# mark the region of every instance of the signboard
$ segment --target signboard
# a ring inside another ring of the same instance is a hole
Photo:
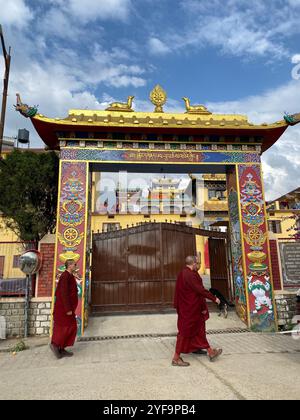
[[[294,287],[298,287],[300,284],[300,243],[292,242],[294,243],[279,243],[282,264],[283,278],[283,282],[284,286]]]

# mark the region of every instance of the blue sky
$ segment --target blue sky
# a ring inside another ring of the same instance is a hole
[[[18,128],[29,127],[31,132],[32,146],[43,146],[33,128],[14,111],[15,93],[19,91],[24,102],[39,105],[39,112],[52,117],[64,117],[70,108],[82,108],[103,109],[113,100],[124,100],[129,94],[136,97],[134,106],[136,110],[152,110],[153,106],[148,99],[150,90],[159,82],[169,95],[166,111],[180,112],[184,110],[182,96],[190,97],[192,103],[203,103],[213,112],[247,114],[252,122],[272,122],[281,119],[285,110],[292,113],[300,112],[300,0],[226,0],[0,0],[0,21],[4,30],[7,44],[12,46],[12,61],[10,87],[5,134],[15,136]],[[267,198],[272,199],[299,186],[300,164],[300,128],[294,127],[289,129],[279,142],[263,156]],[[0,67],[1,73],[4,65],[1,61]]]

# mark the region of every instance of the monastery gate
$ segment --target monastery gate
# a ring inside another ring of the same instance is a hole
[[[134,310],[162,310],[173,306],[176,278],[181,269],[187,255],[196,255],[196,235],[209,236],[209,241],[213,239],[213,252],[214,269],[211,278],[212,286],[223,292],[227,296],[228,284],[227,261],[225,249],[226,233],[202,230],[180,224],[148,222],[134,227],[102,233],[93,234],[93,245],[91,275],[91,294],[90,301],[93,314],[107,312],[126,312]]]
[[[155,107],[152,113],[135,112],[132,107],[132,97],[125,103],[114,103],[104,111],[70,110],[69,117],[62,119],[51,119],[37,113],[37,109],[23,104],[18,96],[17,109],[25,116],[30,118],[40,136],[51,150],[60,150],[59,188],[53,293],[60,274],[64,269],[64,262],[69,258],[75,259],[79,270],[78,290],[79,304],[76,312],[79,334],[83,334],[88,318],[89,305],[93,300],[90,293],[97,288],[96,283],[91,285],[90,257],[91,237],[90,219],[91,203],[91,175],[93,171],[164,173],[226,173],[230,224],[230,235],[235,304],[238,315],[254,331],[275,331],[277,327],[274,300],[264,193],[261,168],[261,154],[275,143],[289,125],[293,125],[300,121],[299,113],[272,124],[253,125],[242,115],[226,115],[212,114],[203,106],[193,106],[185,99],[187,112],[180,114],[164,113],[163,106],[167,98],[162,88],[157,86],[151,93],[150,98]],[[175,239],[180,242],[182,233]],[[180,253],[181,258],[187,249]]]

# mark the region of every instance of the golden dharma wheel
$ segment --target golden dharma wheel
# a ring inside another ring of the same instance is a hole
[[[244,236],[246,241],[249,245],[256,246],[260,246],[264,244],[266,240],[266,235],[262,230],[257,227],[253,227],[248,230],[248,231]]]
[[[79,235],[77,230],[73,228],[68,228],[64,233],[64,238],[69,241],[74,241],[78,238],[78,234]]]
[[[150,94],[150,98],[151,102],[155,105],[155,109],[154,112],[164,112],[162,106],[166,103],[167,99],[167,95],[160,85],[156,85],[154,89],[152,90]]]

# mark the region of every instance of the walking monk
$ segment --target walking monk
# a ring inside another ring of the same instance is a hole
[[[70,357],[74,354],[64,349],[67,347],[73,346],[77,335],[77,325],[75,316],[75,312],[77,307],[78,301],[77,285],[76,280],[73,274],[76,269],[76,264],[74,260],[67,260],[65,264],[66,269],[60,277],[55,295],[56,300],[55,300],[53,316],[54,323],[53,332],[50,348],[58,359],[65,357]]]
[[[211,361],[215,360],[223,351],[220,349],[212,349],[207,341],[206,334],[205,323],[209,317],[208,308],[206,302],[206,298],[218,304],[221,301],[204,288],[202,280],[198,272],[200,265],[200,261],[198,257],[189,255],[186,259],[186,267],[180,273],[177,279],[175,292],[174,305],[177,311],[178,317],[178,333],[175,353],[172,361],[172,365],[182,367],[189,366],[189,362],[184,362],[182,358],[180,357],[181,353],[192,353],[201,354],[206,350],[208,356]]]

